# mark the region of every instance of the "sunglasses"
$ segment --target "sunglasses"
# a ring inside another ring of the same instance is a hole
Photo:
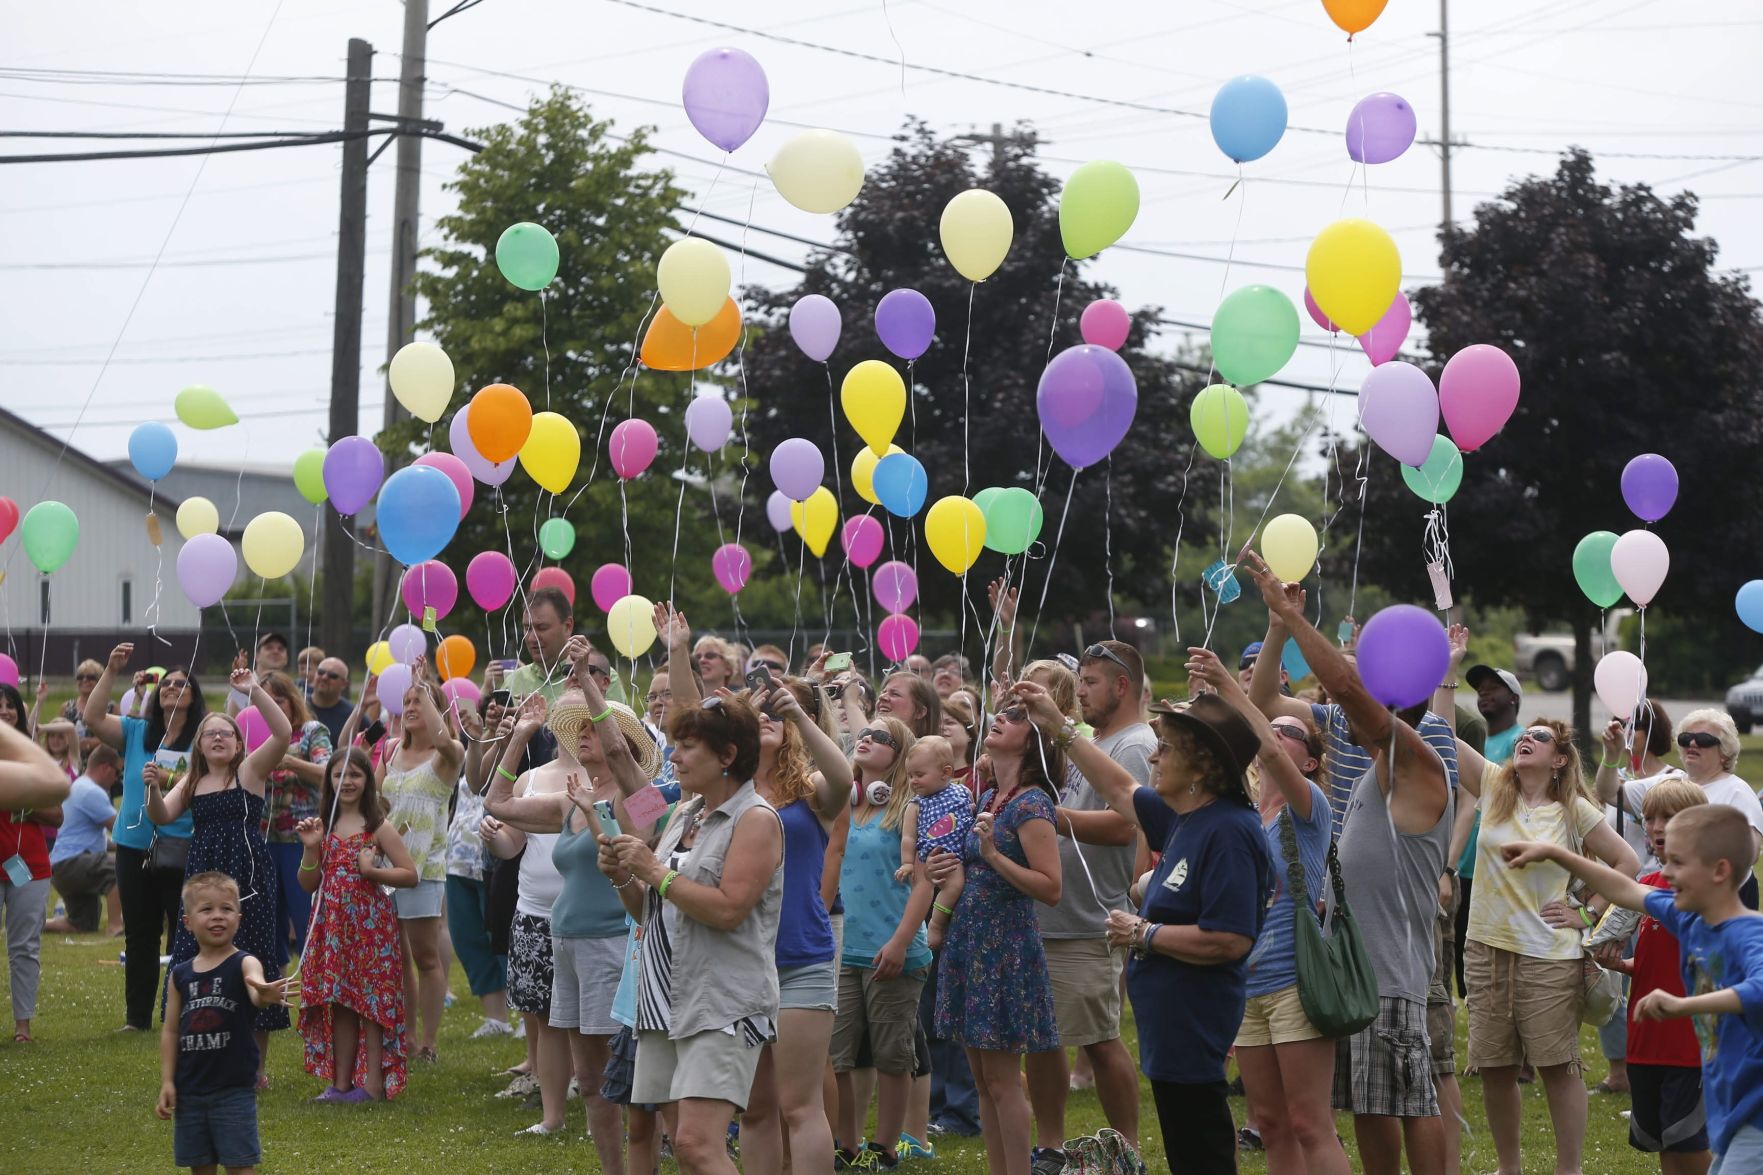
[[[1527,739],[1535,743],[1546,744],[1552,744],[1555,740],[1555,733],[1548,728],[1538,728],[1526,729],[1520,737],[1521,740]]]
[[[783,664],[777,661],[768,659],[756,662],[755,665],[762,665],[776,673],[785,673],[787,667]]]
[[[1281,736],[1303,745],[1308,749],[1309,741],[1309,733],[1305,728],[1295,724],[1281,723],[1272,723],[1272,729]]]
[[[1112,661],[1131,677],[1135,672],[1121,657],[1106,645],[1102,643],[1096,643],[1084,649],[1083,656],[1087,659],[1106,659]]]
[[[892,749],[898,750],[898,743],[892,735],[884,728],[864,728],[858,735],[856,741],[861,742],[866,740],[886,746]]]
[[[588,671],[590,674],[606,678],[610,681],[611,673],[609,668],[595,665],[588,665]]]
[[[98,675],[92,674],[76,674],[76,681],[82,682],[89,681],[94,682],[98,680]]]
[[[995,716],[996,720],[1006,721],[1014,724],[1026,721],[1026,709],[1021,706],[1011,706],[999,711]]]
[[[1677,745],[1681,748],[1687,748],[1693,746],[1703,749],[1712,749],[1719,746],[1720,740],[1718,735],[1708,732],[1683,732],[1676,737]]]

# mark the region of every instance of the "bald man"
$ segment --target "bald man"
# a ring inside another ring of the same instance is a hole
[[[335,657],[327,657],[319,662],[314,675],[310,706],[313,716],[325,724],[334,743],[339,739],[344,725],[354,707],[349,698],[349,669],[345,662]]]

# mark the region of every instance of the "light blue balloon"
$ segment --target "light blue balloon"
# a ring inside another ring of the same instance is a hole
[[[1754,579],[1741,586],[1736,595],[1735,606],[1739,618],[1748,627],[1757,632],[1763,632],[1763,581]]]
[[[1288,114],[1286,101],[1278,87],[1266,78],[1253,75],[1244,75],[1229,80],[1218,91],[1210,110],[1210,126],[1215,143],[1230,158],[1239,163],[1252,161],[1268,154],[1278,143],[1286,130]]]
[[[172,469],[176,461],[178,446],[175,435],[169,427],[157,421],[149,421],[139,425],[132,431],[128,443],[129,457],[137,472],[149,481],[156,481],[167,475]]]
[[[401,563],[410,566],[435,558],[446,546],[457,530],[460,513],[460,497],[457,489],[447,474],[431,466],[409,466],[394,473],[386,480],[379,492],[376,516],[382,542],[389,553]]]
[[[1301,651],[1296,640],[1288,638],[1282,650],[1281,662],[1291,680],[1296,681],[1311,674],[1311,668]]]
[[[905,518],[913,517],[923,508],[928,492],[928,477],[922,464],[910,454],[896,453],[883,457],[875,466],[872,479],[873,489],[880,504],[894,515]]]

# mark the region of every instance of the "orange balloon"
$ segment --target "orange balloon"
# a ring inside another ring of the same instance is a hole
[[[525,395],[508,384],[490,384],[478,391],[470,402],[467,422],[469,435],[479,454],[487,461],[498,464],[515,456],[524,444],[531,430],[533,413]]]
[[[696,329],[683,325],[665,305],[652,320],[642,345],[640,356],[643,363],[653,369],[676,372],[707,368],[723,359],[734,349],[741,333],[741,319],[737,304],[731,296],[711,321]]]
[[[469,677],[475,666],[476,653],[472,643],[466,636],[454,634],[441,640],[436,655],[436,667],[443,682],[456,677]]]
[[[1380,16],[1389,0],[1322,0],[1324,8],[1332,21],[1351,35],[1367,28]]]

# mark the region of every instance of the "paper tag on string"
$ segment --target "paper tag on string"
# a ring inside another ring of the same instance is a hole
[[[1239,598],[1241,594],[1240,584],[1232,572],[1232,568],[1221,560],[1214,562],[1203,570],[1202,577],[1207,587],[1212,590],[1217,597],[1220,604],[1228,604]]]
[[[163,537],[160,524],[155,513],[149,511],[145,519],[147,533],[151,543],[156,547],[161,546],[163,541]]]
[[[633,823],[639,826],[647,825],[659,819],[667,810],[668,802],[655,785],[651,784],[624,799],[625,808]]]
[[[20,854],[14,854],[5,861],[0,867],[4,872],[10,884],[16,887],[21,887],[27,884],[32,880],[30,867]]]
[[[1355,635],[1355,625],[1352,619],[1343,619],[1337,627],[1337,641],[1344,648],[1352,643]]]
[[[1453,600],[1449,578],[1442,561],[1434,561],[1427,564],[1427,571],[1434,593],[1436,610],[1445,611],[1453,607]]]
[[[423,631],[432,633],[436,631],[437,616],[435,606],[424,606],[421,624]]]

